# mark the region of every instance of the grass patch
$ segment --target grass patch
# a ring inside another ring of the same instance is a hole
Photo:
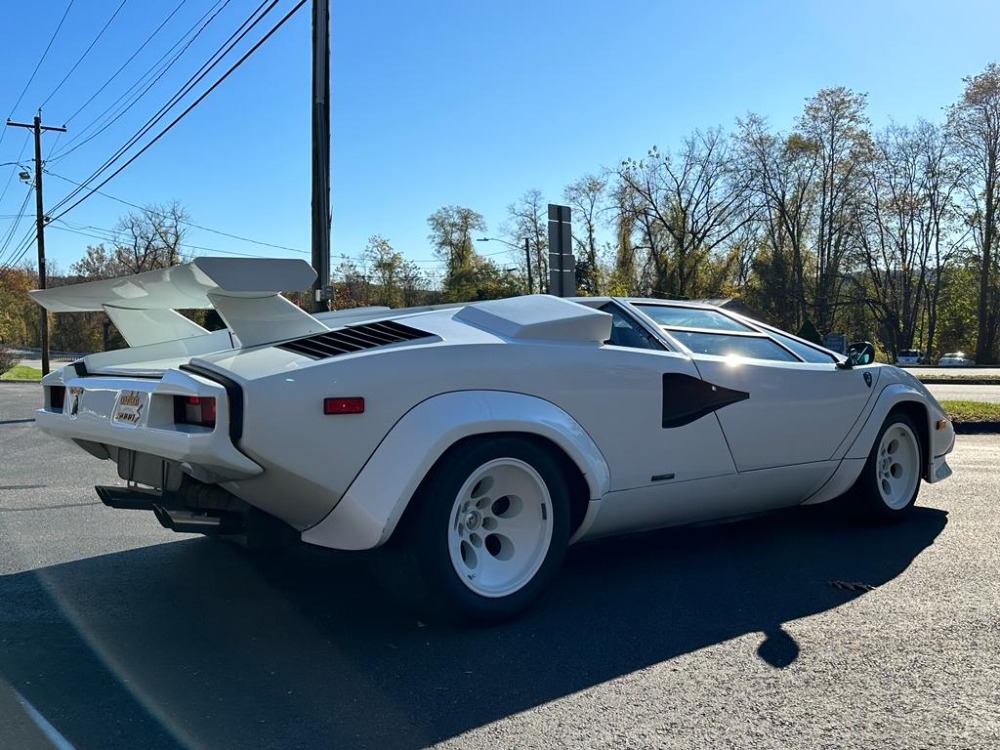
[[[32,367],[26,365],[18,364],[0,376],[0,380],[20,380],[41,381],[42,373],[40,369]]]
[[[1000,421],[1000,403],[995,403],[967,400],[945,400],[940,402],[943,408],[953,422],[985,422]]]

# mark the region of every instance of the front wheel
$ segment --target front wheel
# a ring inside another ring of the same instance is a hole
[[[526,437],[480,438],[455,448],[436,465],[414,496],[401,525],[385,549],[376,556],[376,571],[392,592],[428,620],[487,623],[507,619],[526,608],[552,579],[564,556],[569,534],[569,497],[558,462],[546,446]]]
[[[864,468],[853,489],[853,499],[857,510],[867,517],[876,520],[894,520],[906,514],[914,504],[919,491],[922,472],[922,457],[920,440],[917,429],[910,418],[903,414],[895,413],[888,416],[874,443]]]

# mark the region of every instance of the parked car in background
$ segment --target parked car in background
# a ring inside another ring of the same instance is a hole
[[[896,365],[916,365],[924,362],[924,355],[922,351],[918,349],[905,349],[898,352],[896,360]]]
[[[938,361],[938,366],[957,367],[962,367],[974,365],[975,361],[968,357],[962,352],[945,353]]]

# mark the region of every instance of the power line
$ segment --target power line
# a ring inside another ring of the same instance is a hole
[[[108,169],[157,124],[162,118],[214,68],[233,47],[269,13],[280,0],[271,0],[270,5],[258,16],[261,10],[268,0],[264,0],[260,4],[230,37],[210,57],[169,100],[166,104],[135,133],[110,157],[85,180],[82,186],[72,191],[59,202],[52,210],[56,210],[70,201],[103,172]]]
[[[306,0],[300,0],[297,4],[272,28],[242,56],[213,84],[157,135],[110,175],[98,184],[95,188],[60,212],[54,218],[64,215],[94,194],[94,191],[105,185],[133,162],[168,132],[184,117],[199,104],[237,69],[265,42],[279,29],[305,4]],[[64,206],[71,196],[68,196],[57,204],[56,208]],[[86,180],[85,185],[97,178],[95,176]],[[76,193],[82,192],[82,188],[77,188]]]
[[[22,203],[14,220],[13,220],[0,248],[0,259],[6,253],[13,236],[26,214],[26,208],[32,193],[33,185],[29,185]]]
[[[86,225],[74,225],[62,219],[55,219],[48,225],[53,229],[89,237],[108,242],[117,242],[118,238],[114,230]],[[221,249],[182,242],[178,242],[176,247],[242,257],[271,257],[255,254]],[[62,227],[55,224],[62,224]],[[90,232],[84,230],[91,230]]]
[[[309,251],[256,240],[200,225],[186,220],[179,220],[179,222],[191,227],[215,234],[262,246],[299,253],[308,254]],[[95,189],[94,192],[106,198],[141,211],[164,217],[169,215],[149,207],[139,205]],[[46,169],[45,173],[75,185],[82,185],[70,179],[54,173]]]
[[[47,55],[65,20],[75,0],[69,0],[66,9],[35,67],[10,112],[7,119],[11,119],[15,111],[21,102],[30,85]],[[3,136],[6,130],[0,132],[0,142],[2,142]]]
[[[216,0],[215,4],[199,18],[177,42],[173,45],[152,65],[117,99],[89,123],[80,130],[77,135],[69,141],[64,151],[50,156],[50,162],[63,158],[98,136],[119,119],[141,100],[178,61],[188,49],[224,9],[230,4],[233,0]],[[152,80],[124,106],[109,118],[98,124],[103,118],[145,82],[152,75]],[[157,71],[157,67],[183,43],[183,47]],[[84,139],[84,135],[97,124],[99,128]],[[194,32],[185,44],[183,41]],[[79,114],[79,109],[70,119]]]
[[[6,194],[13,179],[14,174],[16,174],[21,165],[15,164],[12,168],[10,174],[2,192],[0,192],[0,203],[6,195]],[[15,160],[15,162],[20,162],[21,159],[31,139],[31,135],[26,133],[22,147]],[[5,128],[0,133],[0,139],[7,129]]]
[[[66,121],[67,125],[101,93],[103,92],[132,61],[153,39],[187,2],[189,0],[181,0],[178,4],[160,24],[118,69],[102,84],[100,88],[85,101]]]
[[[128,1],[129,0],[122,0],[117,8],[101,30],[90,44],[55,88],[42,103],[41,107],[44,108],[50,99],[56,94],[86,57],[97,43]]]
[[[3,265],[3,269],[9,269],[14,267],[23,259],[31,245],[32,241],[35,237],[35,229],[31,226],[18,244],[18,249],[14,250],[15,256],[12,254],[12,259]]]

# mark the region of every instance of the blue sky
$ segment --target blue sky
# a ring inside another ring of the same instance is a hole
[[[942,109],[960,97],[963,78],[1000,59],[1000,4],[992,0],[896,0],[668,2],[664,0],[486,2],[449,0],[353,2],[332,2],[332,254],[358,256],[370,235],[379,234],[428,270],[436,269],[425,219],[442,205],[468,205],[484,215],[492,235],[501,232],[508,204],[533,187],[557,203],[566,184],[657,145],[666,151],[696,128],[732,127],[736,118],[752,111],[765,115],[777,129],[791,128],[806,99],[825,87],[842,85],[868,94],[872,124],[943,119]],[[186,239],[198,254],[232,253],[308,257],[310,237],[310,7],[308,3],[189,115],[101,191],[137,205],[179,200],[198,226],[304,251],[304,256],[190,227]],[[80,142],[97,128],[86,129],[209,10],[225,0],[75,0],[31,84],[25,87],[70,0],[5,1],[0,26],[0,116],[28,122],[42,103],[45,124],[69,126],[67,134],[43,136],[46,210],[96,169],[153,115],[259,4],[254,0],[231,0],[144,98],[90,141]],[[51,224],[46,234],[48,257],[63,271],[116,222],[129,207],[96,194]],[[0,166],[0,249],[28,193],[15,165]],[[296,3],[280,0],[272,14],[139,145],[147,141]],[[0,144],[0,162],[31,164],[27,130],[7,127]],[[7,263],[21,246],[28,261],[36,257],[34,244],[17,244],[30,231],[34,196],[0,260]],[[174,15],[117,77],[80,112],[76,113],[176,7]],[[120,11],[85,57],[80,58],[120,5]]]

